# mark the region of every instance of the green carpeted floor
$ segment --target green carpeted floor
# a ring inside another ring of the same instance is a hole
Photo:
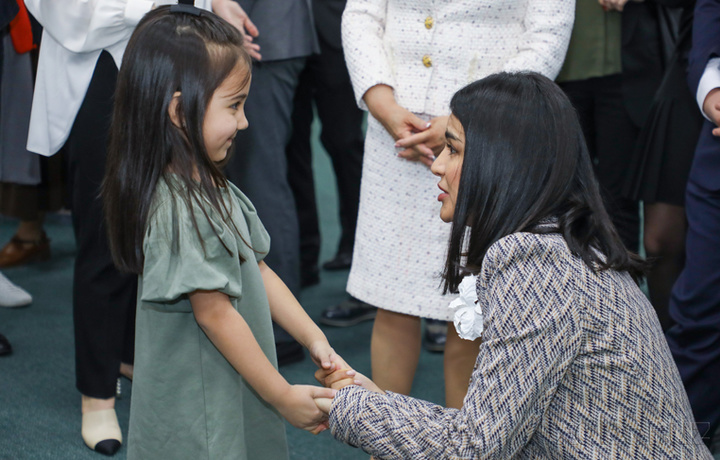
[[[87,449],[80,436],[80,396],[75,388],[71,289],[74,243],[68,216],[51,215],[47,220],[46,230],[51,240],[53,256],[49,261],[2,271],[6,276],[29,291],[34,297],[33,304],[27,308],[13,309],[0,308],[0,332],[10,339],[14,348],[12,356],[0,357],[0,460],[46,459],[51,460],[105,458]],[[339,234],[335,182],[327,156],[323,153],[314,155],[323,242],[321,261],[332,258]],[[315,436],[287,425],[291,459],[367,459],[367,454],[335,441],[328,432]],[[324,328],[330,342],[347,361],[361,372],[369,374],[369,341],[372,325],[367,322],[351,328]],[[324,308],[342,301],[345,297],[346,272],[321,272],[321,284],[302,291],[301,301],[312,318],[317,319]],[[443,403],[442,355],[423,351],[413,391],[414,396]],[[292,383],[313,383],[314,364],[308,358],[303,362],[281,368],[282,374]],[[123,433],[127,436],[131,384],[123,379],[123,396],[116,405]],[[0,244],[8,241],[15,229],[16,222],[0,217]],[[125,459],[126,450],[124,446],[114,458]]]

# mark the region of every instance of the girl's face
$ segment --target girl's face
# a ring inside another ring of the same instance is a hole
[[[451,115],[449,118],[446,130],[446,146],[439,156],[435,159],[430,170],[437,176],[441,178],[437,186],[443,191],[439,194],[437,199],[443,203],[440,212],[440,218],[445,222],[451,222],[453,217],[458,194],[458,190],[464,154],[465,138],[464,130],[458,119]]]
[[[206,150],[211,160],[217,162],[224,160],[238,130],[242,130],[248,128],[248,122],[244,112],[244,105],[247,98],[250,85],[250,79],[243,85],[247,75],[247,69],[239,63],[235,68],[214,92],[206,110],[203,126],[203,134]]]

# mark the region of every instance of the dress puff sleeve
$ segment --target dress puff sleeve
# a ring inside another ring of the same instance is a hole
[[[230,224],[220,219],[213,210],[206,209],[211,219],[207,219],[198,205],[193,206],[197,229],[193,225],[191,214],[186,204],[180,199],[170,197],[159,203],[149,218],[143,246],[145,258],[142,282],[141,301],[157,303],[171,311],[179,308],[183,311],[191,307],[186,303],[179,303],[187,294],[199,290],[217,290],[233,298],[240,298],[242,294],[242,265],[239,257],[241,253],[247,265],[260,261],[269,248],[269,237],[259,220],[251,203],[243,195],[244,201],[232,200],[233,221],[243,238],[238,236]]]

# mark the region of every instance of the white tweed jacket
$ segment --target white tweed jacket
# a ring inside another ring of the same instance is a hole
[[[471,82],[496,72],[532,70],[552,78],[556,77],[564,60],[574,19],[575,0],[348,0],[342,23],[342,39],[347,64],[359,106],[366,109],[362,97],[370,87],[383,83],[394,88],[397,102],[410,111],[438,116],[449,113],[449,100],[455,92]]]

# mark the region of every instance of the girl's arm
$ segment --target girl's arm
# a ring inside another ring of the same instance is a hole
[[[285,284],[264,261],[260,261],[258,265],[263,279],[273,320],[277,323],[299,342],[308,349],[315,364],[322,368],[331,370],[350,367],[335,352],[329,344],[324,334],[308,315]]]
[[[317,366],[328,373],[338,370],[350,370],[349,365],[333,350],[324,334],[308,315],[285,284],[277,275],[264,261],[260,261],[258,265],[262,276],[273,320],[277,323],[306,348],[310,351],[311,357]],[[323,424],[309,429],[315,434],[326,429],[327,425]],[[319,400],[325,400],[324,397],[315,398]],[[316,404],[315,408],[320,410]]]
[[[264,400],[272,405],[294,426],[311,431],[316,430],[327,418],[316,406],[313,398],[332,398],[335,390],[305,385],[290,385],[279,373],[266,357],[244,319],[233,307],[227,295],[217,291],[194,291],[189,296],[195,318],[198,324],[214,345],[235,369],[255,390]]]

